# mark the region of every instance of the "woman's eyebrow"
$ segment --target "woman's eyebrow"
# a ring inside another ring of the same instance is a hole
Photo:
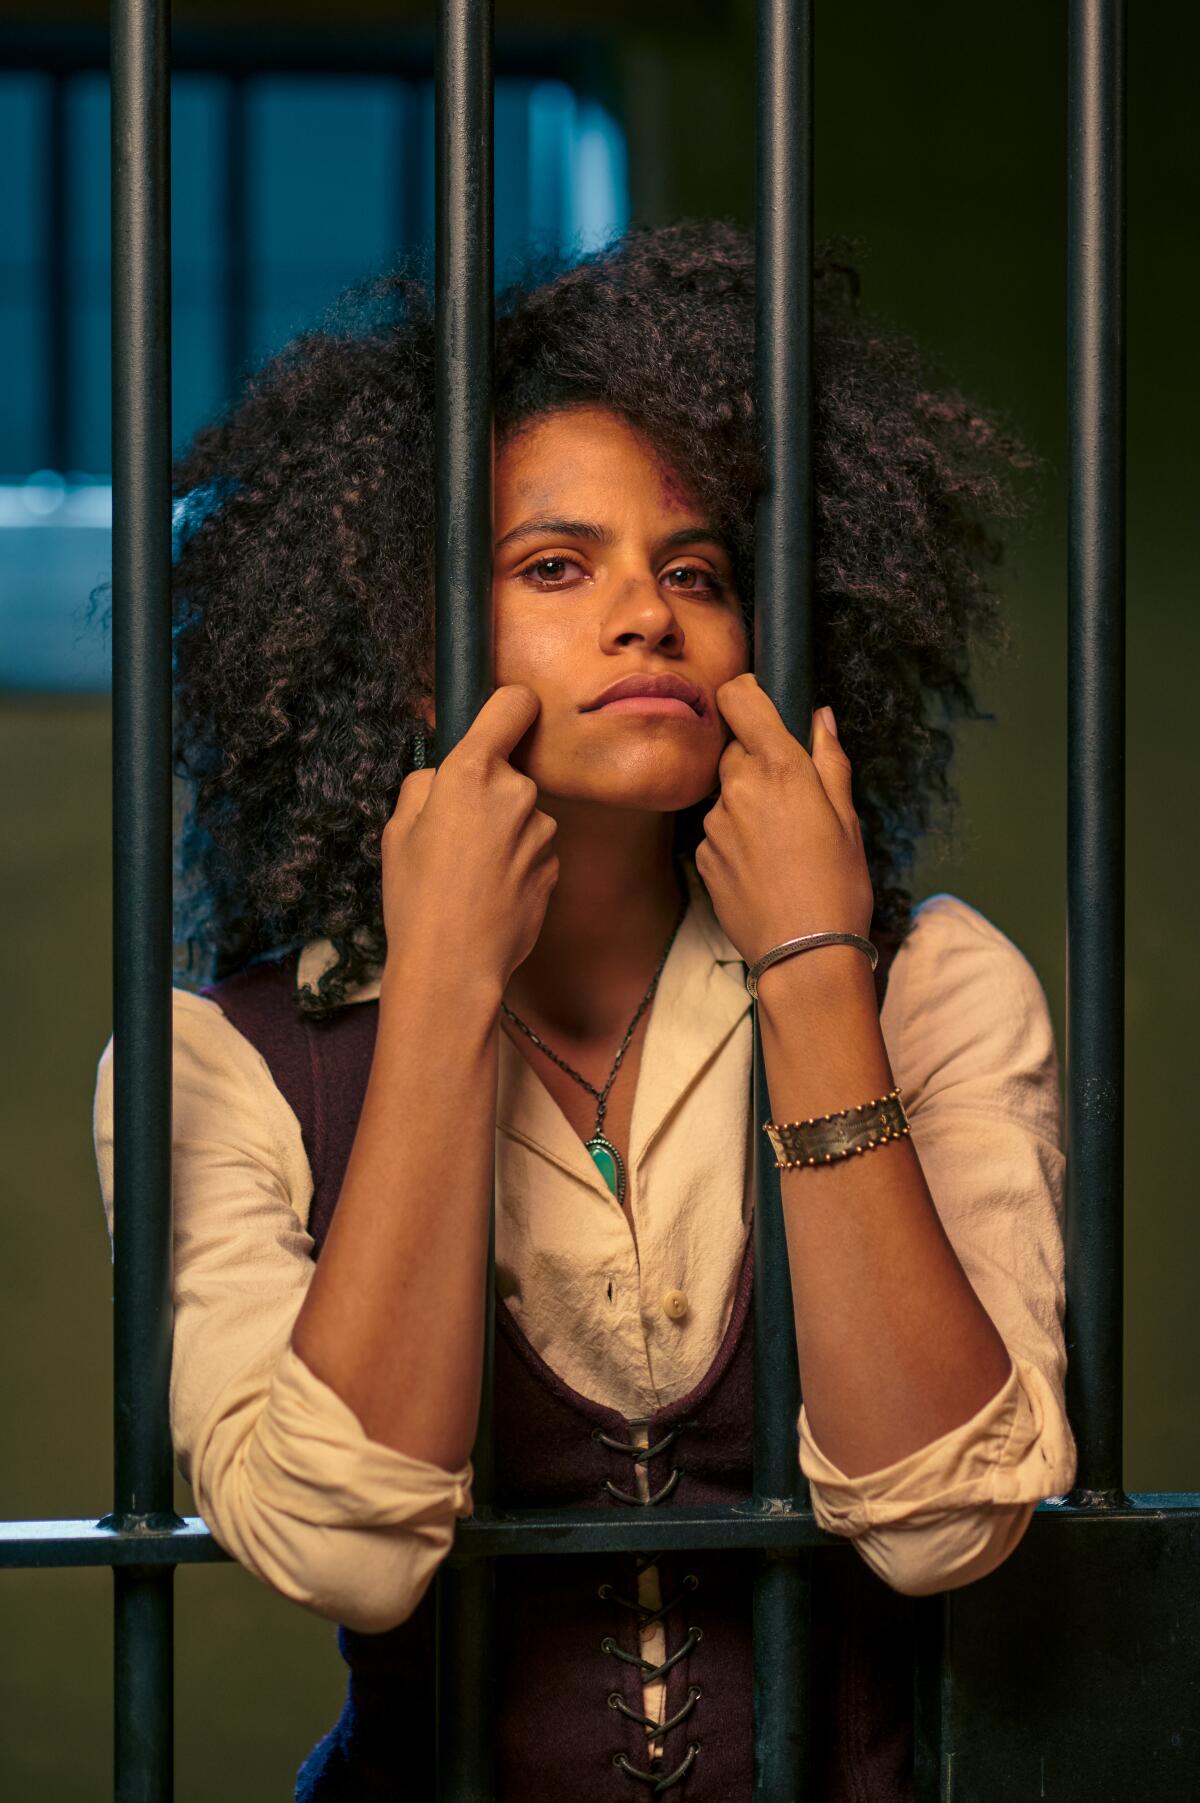
[[[523,521],[511,529],[496,542],[494,550],[498,551],[513,543],[532,538],[565,538],[582,539],[611,547],[617,540],[611,528],[591,522],[573,521],[555,516],[543,516]]]
[[[709,523],[681,529],[669,535],[657,543],[655,550],[656,557],[685,546],[704,543],[718,547],[727,556],[731,556],[731,550],[725,535]]]

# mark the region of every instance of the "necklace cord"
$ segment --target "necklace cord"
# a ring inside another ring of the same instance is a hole
[[[676,858],[675,867],[683,894],[682,904],[666,946],[646,992],[628,1026],[603,1089],[599,1090],[556,1053],[502,1000],[501,1007],[505,1015],[562,1069],[598,1100],[598,1110],[593,1139],[601,1137],[608,1094],[640,1018],[652,999],[669,953],[688,910],[690,898]]]

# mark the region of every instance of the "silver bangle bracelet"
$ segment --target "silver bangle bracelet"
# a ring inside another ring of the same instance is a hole
[[[784,942],[768,951],[747,971],[745,981],[751,997],[757,999],[758,979],[768,967],[783,958],[827,944],[850,944],[867,954],[870,959],[872,971],[877,967],[879,955],[878,950],[870,940],[852,933],[825,932],[801,936]]]

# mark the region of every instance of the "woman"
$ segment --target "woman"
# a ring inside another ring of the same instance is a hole
[[[753,411],[753,251],[734,227],[690,224],[643,232],[505,299],[498,312],[494,526],[495,691],[437,769],[418,768],[417,733],[432,726],[432,325],[419,286],[398,278],[280,356],[181,463],[176,643],[178,769],[193,787],[183,862],[194,883],[185,934],[209,953],[215,983],[175,992],[175,1333],[171,1420],[181,1466],[218,1541],[259,1578],[336,1622],[352,1673],[346,1709],[300,1773],[300,1798],[432,1797],[430,1581],[471,1501],[489,1216],[496,1205],[498,1502],[502,1505],[649,1507],[735,1499],[748,1493],[752,1268],[749,967],[794,937],[848,935],[771,961],[758,992],[804,1391],[799,1450],[818,1520],[861,1555],[816,1559],[818,1794],[903,1798],[912,1784],[906,1682],[910,1597],[976,1580],[1012,1552],[1038,1499],[1070,1487],[1075,1453],[1063,1406],[1061,1142],[1056,1051],[1042,987],[1018,948],[966,901],[940,893],[913,907],[904,872],[949,788],[950,735],[928,715],[974,713],[969,654],[1005,636],[984,572],[999,552],[982,521],[1018,511],[1007,475],[1031,459],[963,400],[929,390],[914,349],[860,314],[853,270],[824,253],[816,288],[816,694],[810,757],[752,676],[752,511],[762,479]],[[625,1800],[646,1787],[696,1800],[750,1796],[749,1564],[726,1555],[499,1561],[498,1796]],[[111,1041],[98,1070],[95,1141],[111,1220]],[[830,1114],[863,1150],[809,1164]]]

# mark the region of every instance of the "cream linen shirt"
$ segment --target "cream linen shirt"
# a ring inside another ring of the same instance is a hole
[[[217,1542],[260,1579],[315,1612],[367,1632],[395,1626],[416,1608],[471,1502],[472,1465],[449,1472],[369,1439],[351,1409],[291,1351],[290,1334],[314,1270],[307,1224],[313,1184],[298,1122],[258,1052],[207,997],[175,989],[173,1085],[174,1325],[170,1420],[180,1467]],[[885,1469],[850,1479],[826,1457],[799,1411],[799,1459],[820,1525],[844,1537],[893,1588],[915,1595],[964,1584],[995,1568],[1021,1539],[1037,1500],[1068,1490],[1076,1454],[1064,1407],[1063,1160],[1057,1055],[1045,995],[1025,955],[975,908],[945,892],[927,897],[893,963],[880,1025],[930,1191],[959,1260],[1011,1353],[1008,1379],[971,1420]],[[665,964],[647,1026],[632,1118],[628,1175],[638,1242],[580,1139],[519,1051],[500,1033],[495,1195],[497,1289],[542,1357],[577,1391],[621,1412],[644,1444],[646,1417],[689,1391],[706,1373],[726,1329],[752,1209],[749,1102],[751,1008],[739,960],[690,861],[684,861],[692,900]],[[98,1061],[93,1131],[103,1201],[112,1231],[112,1039]],[[309,985],[334,954],[325,939],[304,947],[296,980]],[[647,1713],[660,1721],[663,1684],[646,1686]],[[687,1295],[687,1313],[674,1319],[663,1299],[677,1289]],[[643,1637],[647,1658],[661,1657],[661,1624]],[[377,975],[349,1000],[378,996]]]

